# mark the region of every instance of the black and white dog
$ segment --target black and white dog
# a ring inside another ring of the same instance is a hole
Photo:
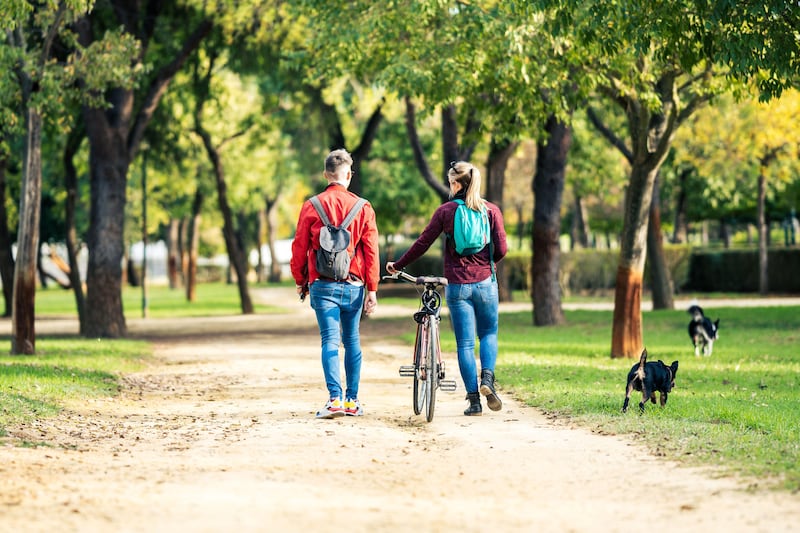
[[[705,316],[701,307],[697,305],[693,305],[689,307],[688,311],[692,318],[688,326],[688,333],[695,349],[695,355],[699,357],[701,348],[704,356],[711,356],[714,341],[718,339],[719,333],[719,319],[713,322]]]

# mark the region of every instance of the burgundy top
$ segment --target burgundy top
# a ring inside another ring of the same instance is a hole
[[[446,243],[444,257],[444,275],[450,283],[463,284],[480,282],[490,277],[492,273],[489,255],[491,247],[495,263],[500,261],[507,254],[507,244],[502,214],[499,208],[494,204],[486,202],[491,232],[491,243],[478,253],[467,256],[461,256],[456,252],[451,238],[446,238]],[[394,267],[400,271],[424,254],[442,233],[452,236],[455,211],[458,206],[457,202],[449,201],[439,206],[432,216],[431,220],[418,238],[400,259],[395,262]],[[457,194],[457,198],[463,198],[463,194]]]

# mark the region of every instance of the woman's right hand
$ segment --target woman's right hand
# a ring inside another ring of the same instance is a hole
[[[395,263],[393,262],[387,262],[385,267],[387,272],[390,274],[393,274],[397,272],[397,271],[394,266]]]

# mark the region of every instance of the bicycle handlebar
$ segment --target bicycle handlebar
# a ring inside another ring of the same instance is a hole
[[[414,277],[403,271],[397,271],[393,274],[387,275],[382,277],[383,280],[393,279],[394,280],[401,280],[418,285],[426,285],[430,284],[445,287],[448,285],[448,280],[443,277],[426,276]]]

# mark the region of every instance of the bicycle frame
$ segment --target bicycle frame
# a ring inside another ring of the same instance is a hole
[[[441,355],[439,332],[441,297],[438,289],[447,285],[447,278],[433,277],[413,277],[401,271],[391,276],[386,276],[382,279],[398,279],[424,287],[420,297],[421,305],[420,310],[414,313],[414,319],[417,323],[417,327],[413,359],[413,365],[400,366],[400,376],[414,377],[413,388],[413,407],[415,415],[421,414],[424,410],[427,422],[432,421],[435,409],[435,399],[437,388],[452,393],[456,388],[455,380],[445,380],[445,370]]]

